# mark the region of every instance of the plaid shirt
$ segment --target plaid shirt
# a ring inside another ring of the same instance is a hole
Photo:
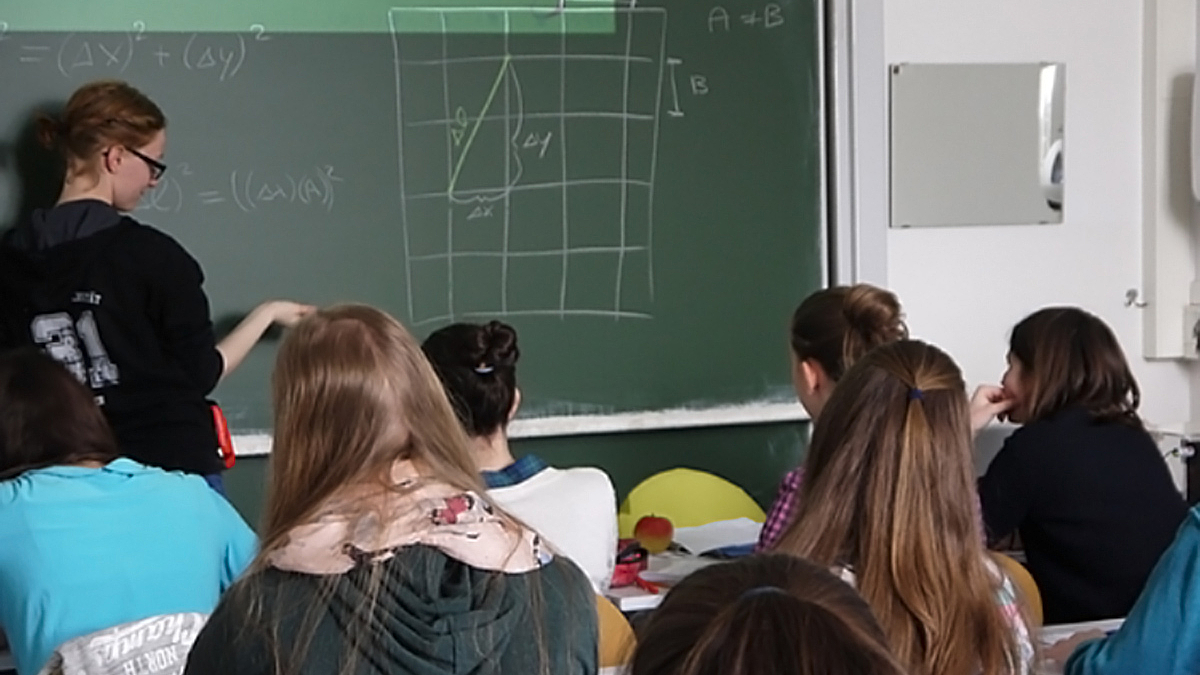
[[[530,454],[521,457],[511,464],[496,471],[482,471],[481,475],[488,489],[507,487],[522,483],[548,467],[547,463],[537,456]]]
[[[781,482],[777,494],[761,531],[759,540],[755,548],[756,553],[773,550],[794,518],[798,502],[799,493],[803,480],[804,468],[800,466],[787,473]]]

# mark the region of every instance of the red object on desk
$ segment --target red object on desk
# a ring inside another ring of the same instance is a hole
[[[661,591],[658,586],[641,578],[640,575],[634,578],[634,583],[640,588],[652,594],[657,594]]]
[[[230,469],[236,464],[236,457],[234,448],[226,419],[219,405],[215,403],[210,403],[210,407],[212,412],[214,425],[218,441],[219,451],[224,463],[225,469]]]
[[[621,539],[618,543],[618,553],[610,585],[613,589],[642,583],[646,583],[639,578],[639,573],[648,567],[648,555],[645,549],[641,547],[637,539]]]

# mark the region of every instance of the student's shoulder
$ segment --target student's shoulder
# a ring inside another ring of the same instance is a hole
[[[570,491],[575,497],[604,496],[615,500],[615,492],[610,478],[603,470],[591,467],[573,467],[565,468],[547,467],[517,484],[488,489],[488,493],[493,496],[502,499],[533,493],[541,494],[549,492]]]
[[[541,493],[569,494],[572,503],[578,506],[591,504],[593,509],[615,509],[616,493],[610,477],[603,470],[592,467],[572,467],[561,469],[549,468],[541,473],[545,475],[546,481],[537,491]],[[535,480],[541,476],[535,476]]]
[[[172,502],[180,509],[188,508],[208,512],[223,512],[232,508],[226,499],[210,487],[203,477],[195,474],[178,471],[168,470],[141,464],[129,458],[121,458],[110,464],[113,469],[128,473],[151,492],[166,501]]]
[[[1188,509],[1186,517],[1182,526],[1196,532],[1200,532],[1200,504],[1197,504]]]
[[[593,467],[570,467],[572,468],[556,469],[572,486],[590,493],[614,493],[612,482],[608,474],[599,468]]]
[[[563,598],[566,604],[586,603],[590,602],[595,593],[594,587],[584,571],[574,562],[569,558],[563,555],[555,555],[550,561],[538,568],[535,572],[537,582],[545,589],[550,589]]]
[[[1103,431],[1096,427],[1088,413],[1084,410],[1072,409],[1063,411],[1047,417],[1029,422],[1016,429],[1005,441],[1004,448],[1028,449],[1039,449],[1045,446],[1062,447],[1063,441],[1071,441]]]
[[[1003,442],[998,457],[1003,456],[1011,459],[1023,457],[1035,453],[1048,446],[1053,446],[1059,432],[1048,420],[1039,420],[1022,425],[1015,429]]]
[[[176,263],[181,260],[194,262],[194,258],[187,251],[176,239],[169,234],[151,225],[145,224],[126,216],[118,225],[113,228],[113,235],[120,238],[123,246],[143,255],[154,256],[168,263]]]

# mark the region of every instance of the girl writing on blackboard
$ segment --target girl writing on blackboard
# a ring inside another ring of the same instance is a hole
[[[93,391],[115,433],[122,453],[146,464],[204,475],[215,488],[222,490],[216,430],[206,397],[221,379],[237,366],[271,324],[291,325],[312,309],[292,302],[272,301],[258,306],[219,345],[215,338],[200,266],[173,238],[128,216],[146,191],[154,187],[165,171],[166,118],[156,104],[134,87],[119,81],[99,81],[82,86],[72,95],[60,117],[42,116],[38,121],[40,141],[62,153],[66,166],[61,195],[54,207],[34,211],[30,219],[7,233],[0,243],[0,349],[34,344],[59,361]]]
[[[841,376],[855,361],[876,346],[904,338],[907,334],[899,300],[892,292],[866,284],[823,289],[807,297],[794,312],[791,323],[790,350],[793,383],[800,401],[813,421],[819,416]],[[802,465],[785,475],[760,535],[758,550],[772,550],[793,517],[805,471]]]

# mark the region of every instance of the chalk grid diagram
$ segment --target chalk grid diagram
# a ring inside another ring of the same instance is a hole
[[[653,202],[665,45],[666,11],[661,8],[616,8],[569,8],[555,16],[543,8],[396,8],[389,15],[395,59],[400,176],[410,321],[416,325],[482,317],[527,316],[653,318]],[[598,11],[618,15],[615,33],[572,32],[573,20]],[[549,22],[550,30],[528,31],[532,22]],[[481,21],[497,28],[486,33],[477,30]]]

